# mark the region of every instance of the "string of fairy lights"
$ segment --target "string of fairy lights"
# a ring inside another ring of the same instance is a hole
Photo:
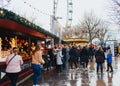
[[[38,12],[51,17],[51,18],[55,20],[58,25],[61,26],[61,24],[60,24],[55,16],[55,14],[51,15],[42,11],[41,11],[38,9],[34,7],[34,6],[23,0],[23,3],[27,5],[31,8]],[[54,12],[55,11],[57,11],[57,5],[59,1],[59,0],[56,1],[58,2],[54,2],[55,6]],[[53,29],[54,27],[51,28],[52,33],[57,35],[56,32],[53,31]],[[57,30],[57,33],[58,31],[61,36],[61,32],[60,34],[61,31],[59,26],[59,29],[55,29]],[[60,31],[59,32],[59,30],[60,30]]]
[[[23,0],[23,3],[29,6],[31,8],[38,12],[38,13],[41,13],[48,16],[50,16],[51,19],[54,20],[54,24],[53,21],[51,21],[51,28],[50,29],[51,32],[52,32],[53,34],[57,35],[58,32],[61,35],[60,31],[61,32],[60,27],[61,27],[61,25],[60,22],[57,20],[57,18],[55,17],[55,14],[51,15],[42,11],[41,11],[33,6],[34,6]],[[57,0],[57,1],[55,5],[56,6],[56,9],[54,9],[54,11],[58,11],[56,10],[57,9],[57,5],[59,0]],[[57,26],[58,28],[57,29],[55,24],[55,21],[57,23]],[[57,31],[55,32],[55,30]],[[54,28],[54,29],[53,28]],[[56,28],[56,29],[55,29]],[[58,28],[59,28],[59,29]]]
[[[4,8],[5,7],[9,4],[11,0],[0,0],[0,8]]]
[[[23,0],[23,3],[27,5],[31,8],[38,12],[51,17],[52,15],[49,14],[39,10],[40,9],[35,8],[34,6]]]

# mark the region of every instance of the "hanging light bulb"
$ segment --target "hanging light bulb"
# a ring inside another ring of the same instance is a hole
[[[3,14],[5,12],[2,10],[0,10],[0,14]]]

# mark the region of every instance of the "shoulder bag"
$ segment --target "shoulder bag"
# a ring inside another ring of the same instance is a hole
[[[7,66],[9,64],[12,59],[16,56],[16,54],[9,60]]]

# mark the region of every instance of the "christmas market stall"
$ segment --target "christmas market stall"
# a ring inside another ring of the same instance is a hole
[[[68,43],[73,44],[79,45],[82,46],[88,45],[88,39],[86,38],[63,38],[62,40]]]
[[[24,61],[24,65],[22,67],[23,72],[25,73],[24,71],[29,69],[31,66],[31,58],[32,52],[35,48],[36,45],[39,44],[43,43],[44,48],[47,48],[48,45],[44,44],[46,43],[46,39],[52,40],[57,39],[59,38],[49,32],[34,24],[30,22],[26,19],[12,12],[5,9],[0,9],[0,72],[3,72],[4,72],[6,64],[5,66],[5,60],[7,56],[11,53],[11,49],[14,47],[18,47],[19,49],[19,53],[22,57]],[[0,83],[1,83],[5,80],[2,80],[3,78],[2,74],[0,73]]]

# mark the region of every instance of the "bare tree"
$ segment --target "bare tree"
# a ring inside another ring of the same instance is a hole
[[[82,21],[80,23],[81,27],[82,27],[85,34],[87,34],[87,38],[88,37],[90,43],[92,43],[92,40],[96,37],[96,33],[100,30],[97,28],[101,21],[102,20],[98,19],[95,15],[93,15],[92,11],[91,13],[87,13],[84,17]]]
[[[84,38],[84,34],[81,26],[77,25],[76,25],[72,27],[73,32],[73,36],[75,36],[79,38]]]
[[[66,27],[62,33],[62,37],[65,38],[69,38],[73,37],[82,38],[84,37],[84,34],[82,29],[81,26],[77,25],[75,25],[70,28],[72,29],[67,29]]]
[[[104,23],[106,22],[104,22],[96,17],[96,16],[91,13],[90,14],[86,14],[83,18],[83,20],[81,20],[79,24],[74,26],[70,29],[64,29],[63,36],[65,38],[70,37],[68,38],[73,37],[84,38],[88,38],[89,39],[89,43],[92,43],[92,40],[95,38],[99,38],[101,42],[104,42],[105,35],[108,30],[107,27],[108,26]]]
[[[98,40],[99,39],[101,43],[104,43],[105,42],[105,38],[106,34],[108,31],[108,26],[105,22],[101,22],[101,24],[99,24],[98,28],[98,32],[96,33],[97,35]],[[106,38],[106,41],[109,37],[108,35]]]
[[[120,25],[120,0],[112,0],[113,4],[112,2],[112,10],[111,11],[112,15],[110,16],[115,23],[119,25]]]
[[[72,34],[73,30],[73,28],[72,30],[70,26],[70,28],[67,27],[66,26],[62,32],[62,38],[71,38],[73,36],[73,32]]]

